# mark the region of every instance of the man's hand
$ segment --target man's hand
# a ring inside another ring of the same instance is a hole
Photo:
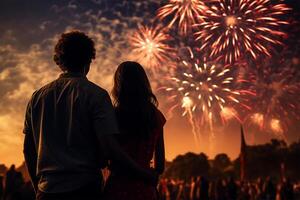
[[[159,176],[157,172],[153,169],[147,169],[143,168],[137,164],[134,160],[130,158],[128,154],[124,152],[124,150],[120,147],[119,143],[115,140],[113,135],[107,135],[103,136],[99,139],[100,145],[103,149],[101,150],[106,153],[109,158],[120,164],[120,166],[124,167],[129,170],[131,174],[135,175],[146,182],[152,185],[157,185]]]

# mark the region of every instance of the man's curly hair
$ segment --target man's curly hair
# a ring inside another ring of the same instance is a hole
[[[91,63],[92,59],[95,59],[96,49],[95,51],[94,43],[92,39],[82,32],[78,31],[70,31],[72,32],[63,33],[60,38],[55,47],[54,60],[57,65],[64,71],[77,72],[82,70],[86,65]]]

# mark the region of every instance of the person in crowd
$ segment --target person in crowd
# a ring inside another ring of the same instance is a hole
[[[214,195],[216,200],[225,200],[226,198],[226,180],[220,179],[218,179],[215,186],[215,195]]]
[[[117,138],[125,152],[137,163],[145,170],[151,170],[150,163],[154,154],[154,166],[153,170],[159,175],[163,173],[165,160],[164,143],[163,128],[166,122],[165,118],[161,112],[157,107],[158,103],[156,98],[152,91],[150,83],[144,69],[138,62],[127,61],[120,64],[117,69],[114,76],[114,84],[112,92],[114,99],[114,106],[118,124],[121,133]],[[116,200],[114,199],[147,200],[151,200],[158,199],[157,194],[156,185],[152,185],[139,178],[134,177],[130,175],[122,168],[120,168],[118,163],[112,161],[110,166],[111,174],[106,184],[105,193],[106,199]]]
[[[282,200],[283,196],[282,183],[278,183],[280,184],[277,184],[276,191],[276,198],[274,199],[278,200]]]
[[[250,198],[250,200],[256,200],[257,192],[256,188],[254,184],[249,183],[248,186],[248,191]]]
[[[233,177],[230,177],[227,183],[227,193],[226,191],[228,198],[228,199],[232,200],[236,200],[237,198],[237,186],[235,181]]]
[[[198,194],[196,195],[200,197],[199,198],[199,200],[208,200],[209,198],[209,183],[207,179],[203,176],[200,176],[200,187],[199,196]]]
[[[263,182],[261,177],[260,177],[256,180],[255,184],[256,194],[256,200],[263,200]]]
[[[5,180],[5,187],[3,197],[4,200],[8,200],[13,199],[16,194],[17,191],[15,187],[16,186],[17,172],[15,168],[15,165],[12,165],[8,170],[6,173]]]
[[[187,194],[185,192],[187,191],[185,190],[186,186],[185,181],[181,180],[180,179],[177,183],[178,187],[178,192],[176,198],[176,200],[186,200],[187,198]]]
[[[0,175],[0,200],[2,200],[3,195],[4,191],[3,180],[3,176]]]
[[[267,177],[267,178],[264,184],[263,188],[264,198],[267,200],[275,200],[276,196],[276,188],[273,183],[271,179],[271,177]]]
[[[293,186],[290,181],[289,178],[284,178],[281,184],[280,199],[281,200],[294,200],[294,190]]]
[[[23,194],[23,190],[22,190],[25,183],[23,176],[21,172],[17,171],[16,174],[14,186],[15,193],[13,199],[17,200],[22,199]]]
[[[195,179],[194,177],[191,177],[190,188],[189,199],[191,200],[195,200],[195,195],[196,197],[195,193],[196,189],[195,191],[196,184]]]
[[[171,179],[169,186],[170,194],[170,199],[173,200],[171,199],[176,199],[178,195],[179,191],[179,186],[178,182],[179,184],[179,179]]]
[[[246,181],[242,181],[240,184],[240,192],[238,198],[240,200],[250,200],[249,187],[248,182]]]
[[[185,196],[184,194],[186,200],[190,200],[191,187],[191,183],[188,181],[184,181],[184,192]]]
[[[201,177],[199,176],[197,176],[195,182],[195,187],[193,193],[193,197],[195,200],[199,200],[200,199],[201,185]]]
[[[216,190],[215,192],[216,188],[216,181],[210,181],[209,188],[209,194],[210,200],[216,200],[215,194]]]
[[[168,179],[166,178],[162,178],[159,183],[158,187],[159,197],[160,200],[167,200],[168,196],[168,191],[167,187]]]

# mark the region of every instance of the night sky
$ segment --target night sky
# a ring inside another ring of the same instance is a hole
[[[112,87],[112,76],[118,64],[126,60],[132,60],[136,58],[131,48],[129,36],[134,34],[140,25],[148,26],[158,21],[155,17],[159,8],[169,2],[165,0],[130,0],[73,0],[69,1],[55,0],[32,0],[28,1],[16,0],[0,0],[0,163],[10,164],[15,163],[20,165],[23,161],[22,147],[23,137],[22,131],[25,107],[33,92],[40,87],[58,77],[60,71],[52,59],[54,46],[59,36],[63,32],[75,29],[86,32],[95,41],[97,52],[96,59],[93,63],[88,78],[109,91]],[[290,23],[281,29],[289,36],[282,39],[283,45],[275,48],[270,58],[262,58],[258,61],[249,61],[247,67],[257,69],[243,71],[243,67],[237,68],[238,74],[242,74],[248,77],[253,77],[247,87],[256,92],[255,96],[248,97],[246,104],[253,110],[245,112],[237,108],[238,113],[242,113],[247,144],[257,144],[266,142],[275,137],[283,139],[290,143],[300,138],[299,126],[300,98],[300,39],[299,16],[300,6],[299,0],[289,0],[283,2],[293,9],[282,18]],[[181,116],[183,112],[180,106],[170,113],[169,93],[160,89],[169,84],[168,79],[164,76],[169,67],[167,63],[160,63],[164,73],[155,73],[146,66],[152,86],[160,102],[160,108],[168,119],[165,129],[166,157],[169,161],[177,155],[190,151],[198,152],[203,151],[212,159],[217,153],[226,152],[233,160],[239,154],[240,121],[233,119],[224,124],[216,123],[213,128],[214,136],[213,142],[209,142],[208,136],[211,130],[199,128],[204,137],[196,147],[192,132],[192,127],[187,116]],[[266,127],[259,127],[249,122],[252,116],[259,111],[268,112],[264,107],[266,103],[274,103],[274,107],[278,108],[277,103],[284,108],[287,114],[281,110],[273,110],[278,114],[277,119],[283,124],[280,135]],[[177,53],[172,60],[176,63],[180,62],[178,55],[179,49],[191,46],[192,34],[188,37],[174,34],[176,29],[169,34],[174,38],[170,44]],[[281,91],[278,83],[284,83],[292,87],[294,93],[275,92],[276,94],[265,94],[264,85],[272,85],[274,91]],[[293,103],[293,107],[288,106],[289,102]],[[161,24],[166,25],[164,19]],[[198,46],[195,41],[193,47]],[[279,99],[273,101],[273,97]],[[276,4],[277,0],[272,1]]]

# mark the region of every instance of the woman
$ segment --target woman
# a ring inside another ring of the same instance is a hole
[[[150,170],[150,162],[154,156],[154,169],[158,174],[162,174],[164,170],[164,163],[165,161],[164,150],[163,127],[166,121],[162,113],[157,108],[158,101],[152,91],[150,84],[144,69],[141,65],[135,62],[131,62],[127,61],[119,65],[114,77],[114,85],[112,93],[114,98],[114,102],[115,110],[121,134],[117,138],[125,151],[141,166]],[[111,174],[107,181],[106,190],[106,195],[107,199],[116,200],[153,200],[157,199],[156,186],[138,178],[128,172],[112,161],[110,168]]]

